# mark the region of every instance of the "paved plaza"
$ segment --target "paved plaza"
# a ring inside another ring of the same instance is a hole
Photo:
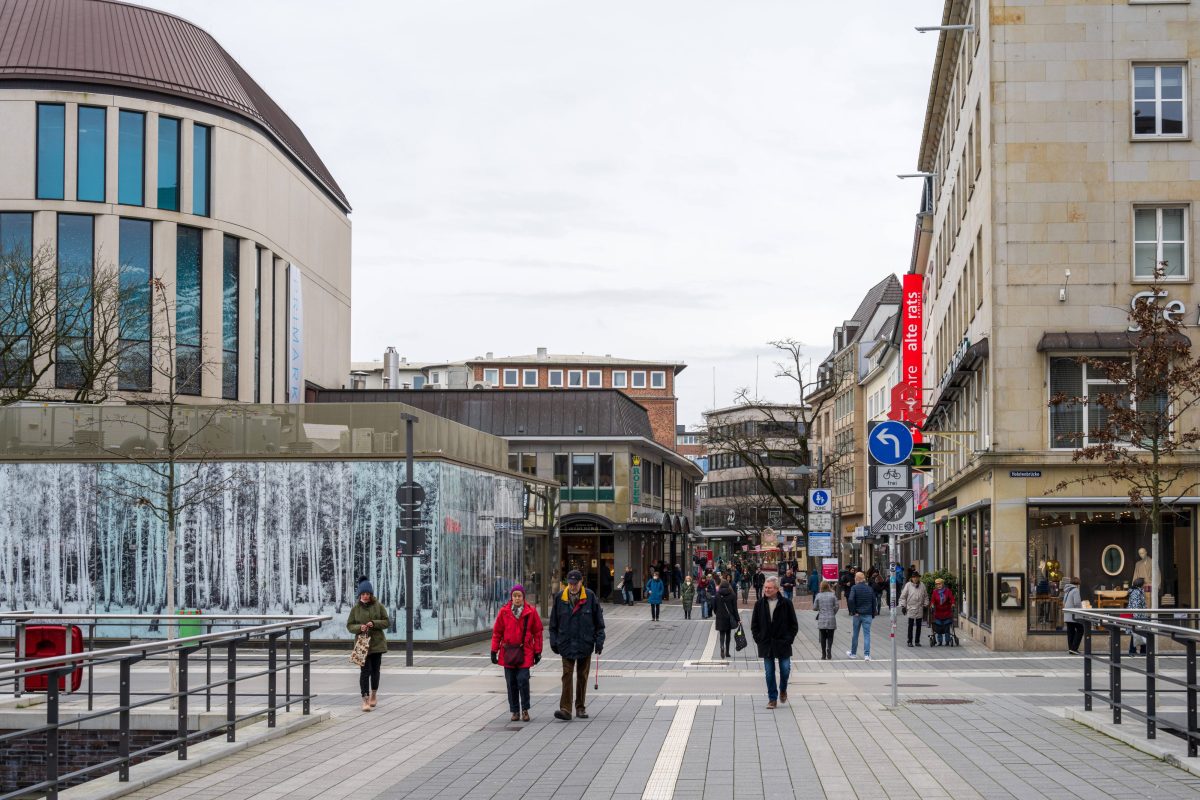
[[[558,721],[552,717],[559,691],[560,661],[549,652],[533,673],[532,722],[510,723],[500,668],[490,665],[486,642],[438,653],[419,652],[414,668],[403,668],[402,642],[386,658],[379,708],[368,714],[358,710],[357,672],[342,651],[321,653],[314,675],[320,707],[334,712],[327,722],[208,764],[128,796],[140,798],[439,798],[894,798],[1106,798],[1126,796],[1200,797],[1200,779],[1063,717],[1062,708],[1079,704],[1080,660],[1063,654],[994,654],[965,640],[960,648],[908,648],[899,642],[901,707],[890,709],[890,647],[887,616],[875,620],[874,662],[847,661],[850,624],[842,613],[832,662],[820,662],[813,616],[803,599],[788,703],[770,711],[753,645],[726,662],[719,660],[711,620],[683,620],[677,604],[665,606],[659,623],[650,622],[647,606],[605,607],[609,633],[596,692],[589,686],[589,720]]]

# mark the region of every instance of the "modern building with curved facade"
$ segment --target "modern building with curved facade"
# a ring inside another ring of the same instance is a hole
[[[152,312],[149,323],[121,325],[121,338],[138,342],[142,352],[173,323],[176,358],[206,365],[182,390],[201,401],[302,402],[306,385],[341,387],[350,368],[350,207],[345,195],[298,126],[207,32],[173,15],[109,0],[0,0],[0,237],[6,253],[51,248],[59,275],[92,276],[101,265],[118,266],[129,319],[143,319],[151,276],[162,278],[171,307],[169,321]],[[121,392],[162,391],[162,375],[134,368],[120,370]],[[69,359],[63,359],[42,379],[50,387],[68,388],[73,378]]]

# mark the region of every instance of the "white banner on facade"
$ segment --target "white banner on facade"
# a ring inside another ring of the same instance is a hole
[[[287,364],[287,382],[288,390],[287,403],[303,403],[303,309],[300,270],[296,264],[288,264],[288,330],[287,345],[288,349]]]

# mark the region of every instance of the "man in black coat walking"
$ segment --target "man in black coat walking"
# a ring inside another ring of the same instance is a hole
[[[586,709],[586,690],[590,669],[591,653],[601,654],[605,640],[605,625],[599,598],[593,593],[589,593],[582,584],[582,574],[577,570],[571,570],[567,577],[567,586],[555,600],[550,616],[549,633],[551,650],[562,658],[563,669],[560,708],[553,715],[559,720],[571,720],[572,695],[574,699],[575,716],[582,719],[589,718]]]
[[[793,642],[798,632],[798,623],[795,608],[780,595],[778,577],[766,577],[763,588],[764,596],[756,602],[751,619],[751,632],[757,646],[759,655],[763,660],[769,701],[766,708],[775,709],[778,702],[787,703],[787,691]],[[779,680],[777,685],[775,667],[777,661],[779,669]]]

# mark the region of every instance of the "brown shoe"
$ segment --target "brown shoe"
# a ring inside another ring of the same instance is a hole
[[[515,722],[520,720],[520,716],[518,712],[513,712],[510,717],[511,721]]]
[[[377,704],[378,700],[376,691],[372,691],[369,696],[369,700],[368,701],[371,708],[375,708]]]
[[[559,709],[554,712],[553,715],[556,719],[567,721],[571,720],[571,714],[565,710]]]
[[[362,711],[366,712],[370,712],[372,709],[369,703],[367,696],[362,696]]]
[[[585,708],[577,708],[575,715],[578,718],[585,719],[589,718]]]
[[[779,702],[782,704],[786,704],[788,701],[788,696],[786,691],[781,691],[779,698]]]
[[[776,701],[772,700],[773,701],[769,701],[767,705],[767,709],[772,710],[776,709],[777,705]]]
[[[524,722],[530,722],[530,716],[528,710],[524,710],[521,715],[521,720]]]

